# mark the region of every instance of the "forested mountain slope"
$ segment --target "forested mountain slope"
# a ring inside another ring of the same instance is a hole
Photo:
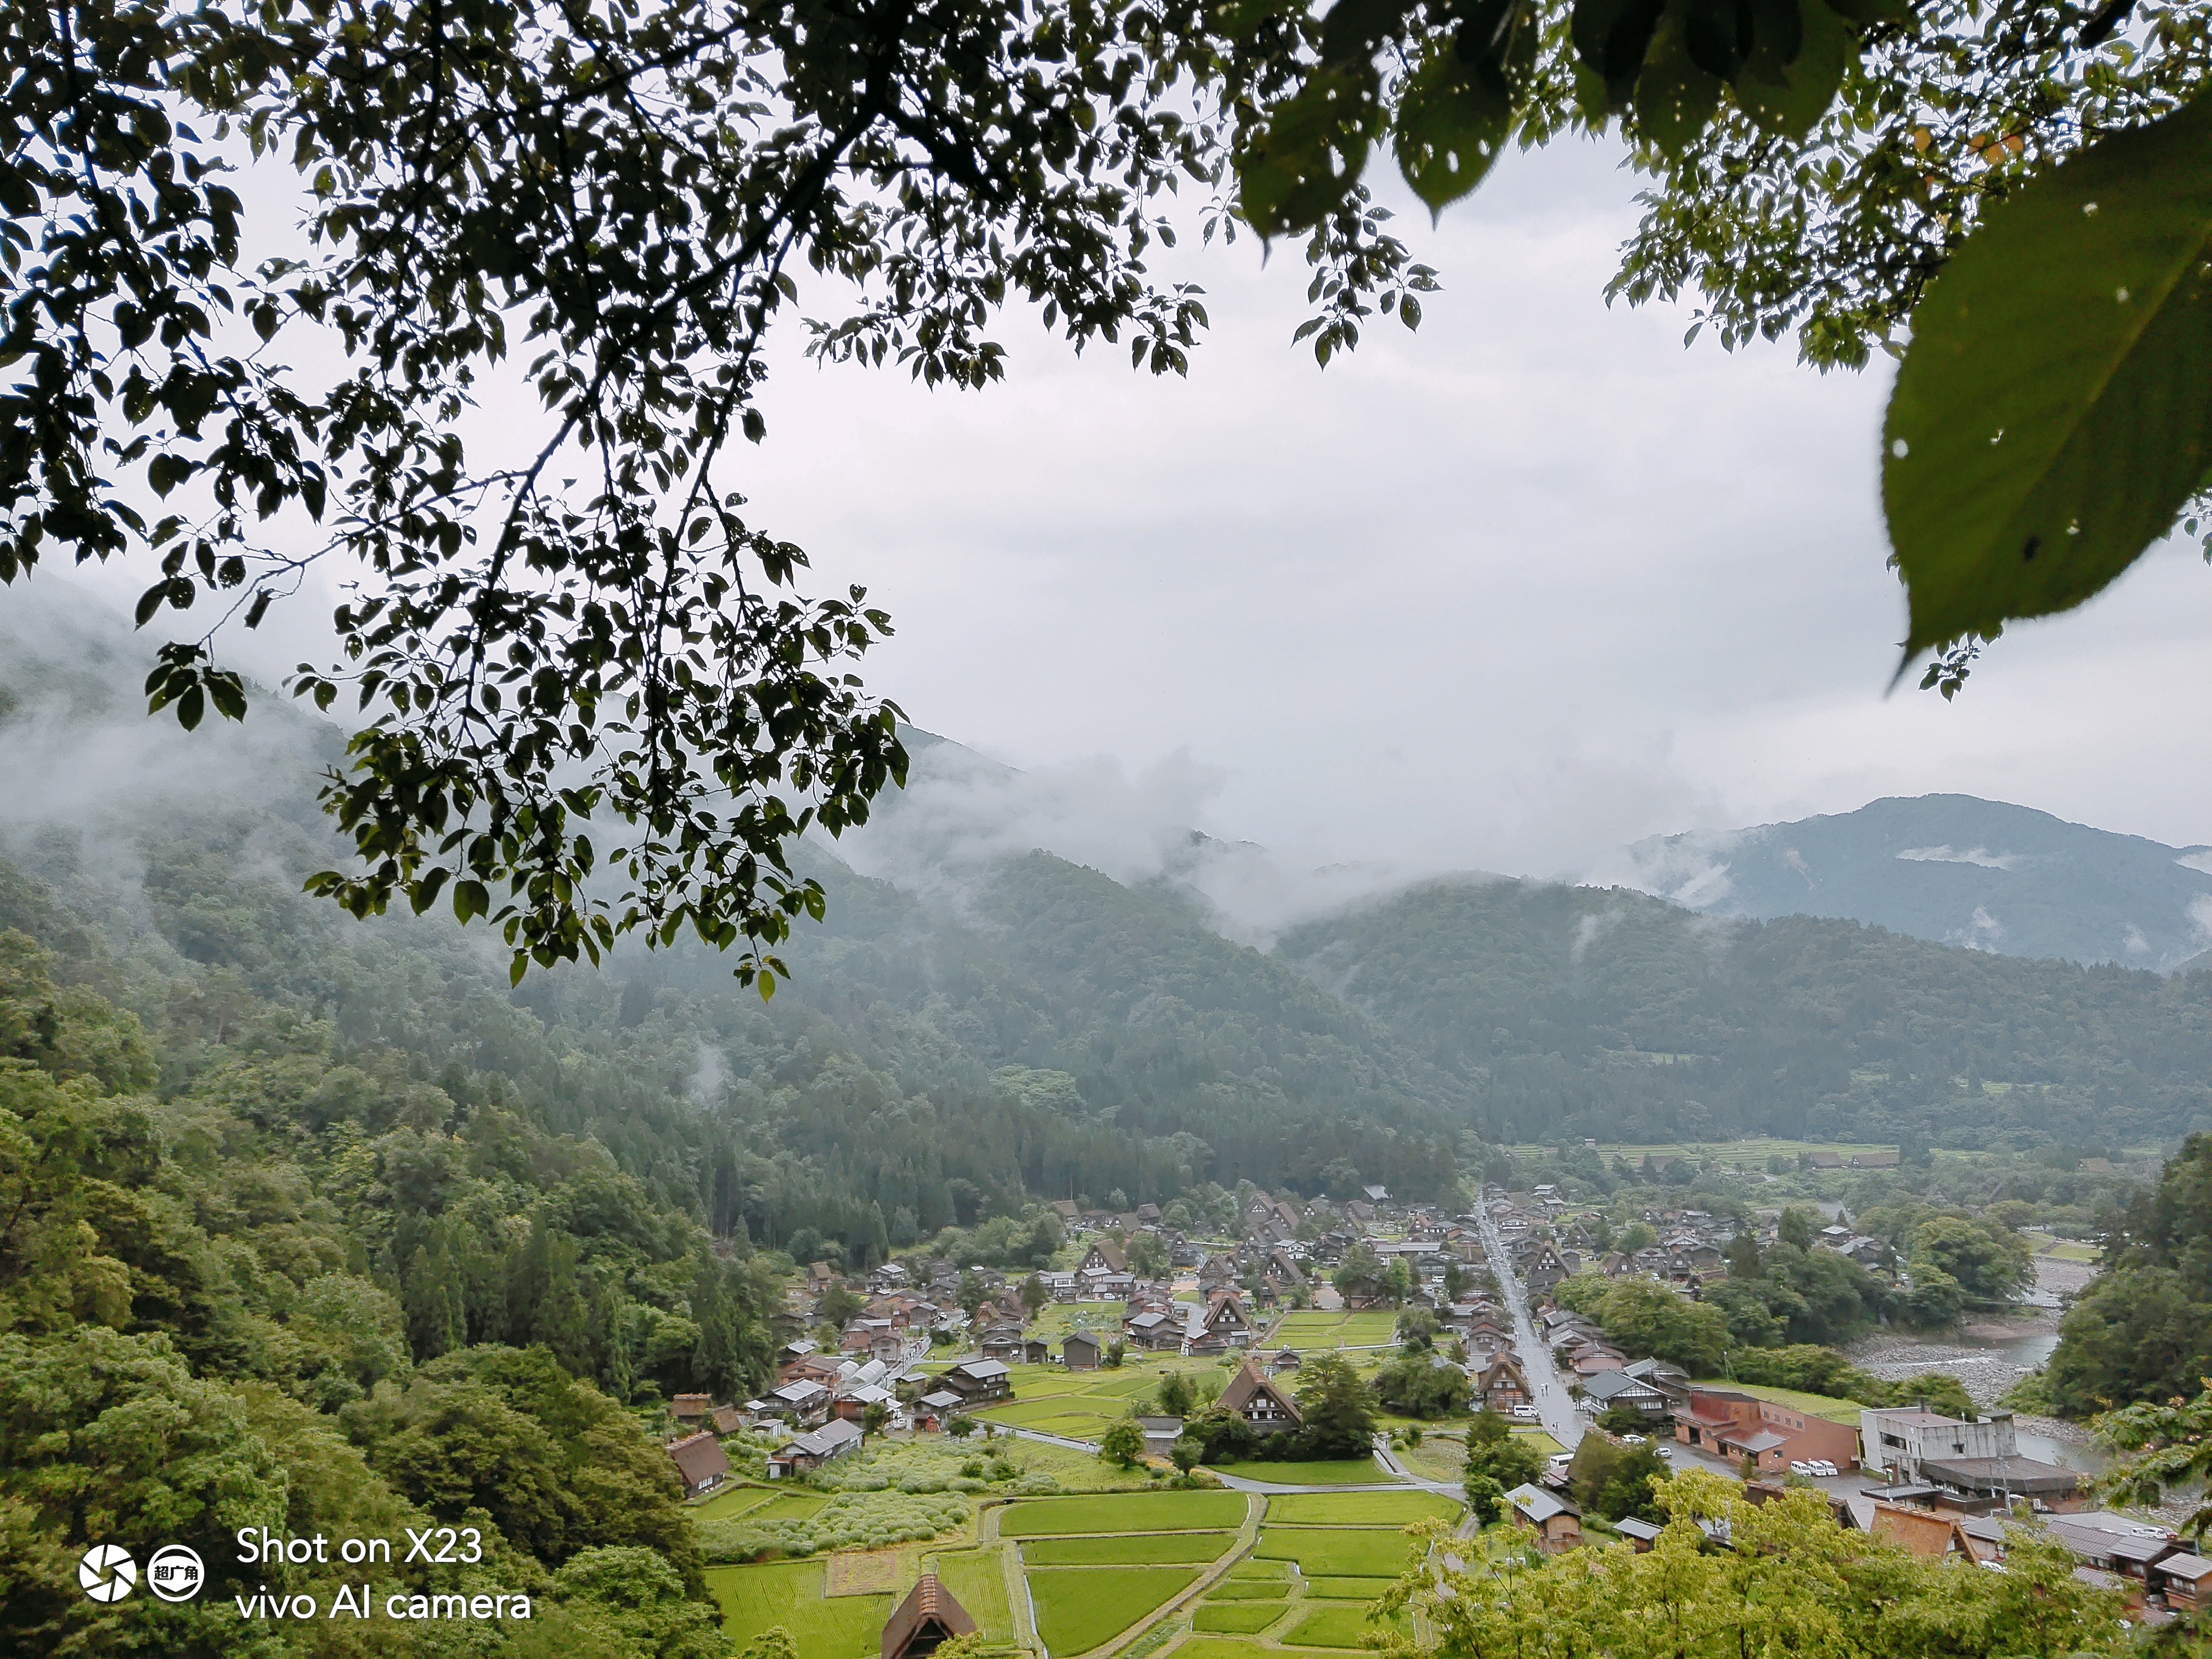
[[[1765,922],[1705,919],[1637,892],[1503,882],[1433,884],[1285,935],[1279,950],[1476,1093],[1481,1132],[1501,1139],[1728,1138],[1747,1131],[1815,1139],[1922,1139],[1960,1148],[2034,1139],[2120,1146],[2166,1142],[2212,1121],[2212,971],[2170,975],[1961,951],[1845,921],[1795,917]]]
[[[1964,795],[1881,799],[1853,811],[1732,831],[1655,837],[1626,849],[1620,866],[1600,873],[1711,915],[1766,919],[1796,914],[1856,920],[1924,939],[2004,954],[2062,957],[2168,971],[2212,948],[2212,854],[2067,822],[2046,812]]]

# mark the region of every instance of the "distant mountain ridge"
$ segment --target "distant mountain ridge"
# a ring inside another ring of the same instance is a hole
[[[1933,941],[2003,954],[2108,963],[2168,972],[2212,951],[2212,848],[2180,848],[2075,823],[2033,809],[1960,794],[1880,799],[1854,811],[1728,832],[1696,832],[1644,840],[1626,849],[1620,865],[1593,872],[1593,880],[1633,887],[1707,915],[1765,920],[1792,915],[1853,920]]]

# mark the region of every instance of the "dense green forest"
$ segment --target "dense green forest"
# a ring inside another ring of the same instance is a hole
[[[2077,1417],[2140,1402],[2195,1396],[2212,1376],[2212,1133],[2191,1136],[2166,1165],[2156,1186],[2139,1192],[2107,1235],[2107,1267],[2063,1318],[2058,1345],[2045,1373],[2025,1388],[2021,1404]]]
[[[2049,1145],[2158,1146],[2212,1122],[2212,969],[2166,977],[2112,967],[1989,956],[1835,920],[1715,921],[1634,892],[1503,882],[1433,884],[1352,914],[1293,930],[1279,951],[1395,1032],[1415,1053],[1474,1095],[1481,1133],[1504,1142],[1588,1135],[1630,1142],[1729,1139],[1750,1131],[1813,1139],[1895,1141],[1967,1148]]]

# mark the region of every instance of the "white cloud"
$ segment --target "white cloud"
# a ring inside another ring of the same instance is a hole
[[[1981,847],[1958,852],[1948,846],[1903,849],[1893,855],[1898,860],[1962,864],[2008,872],[2029,861],[2027,854],[1991,854]]]
[[[2212,939],[2212,895],[2199,895],[2189,902],[2185,912],[2195,930],[2203,936]]]
[[[1966,927],[1946,933],[1945,942],[1974,950],[1993,951],[2006,933],[2004,927],[1984,907],[1977,906]]]
[[[2212,848],[2199,848],[2185,854],[2174,860],[2179,866],[2204,873],[2212,874]]]

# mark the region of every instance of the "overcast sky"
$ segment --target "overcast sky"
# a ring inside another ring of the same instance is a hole
[[[1204,283],[1214,325],[1187,381],[1133,374],[1116,348],[1080,362],[1025,319],[1008,319],[1009,381],[982,394],[921,390],[899,372],[813,368],[783,336],[765,400],[771,433],[741,477],[757,526],[810,549],[821,581],[866,580],[901,628],[869,672],[919,723],[1017,767],[1078,779],[1165,818],[1272,846],[1294,860],[1566,873],[1640,836],[1848,810],[1883,794],[1965,791],[2183,845],[2212,840],[2212,734],[2203,712],[2212,649],[2212,572],[2189,550],[2156,553],[2087,612],[2008,633],[1954,705],[1905,686],[1886,697],[1904,613],[1878,520],[1875,447],[1887,374],[1815,375],[1785,346],[1728,355],[1708,337],[1686,352],[1686,307],[1607,308],[1601,292],[1637,212],[1613,147],[1507,158],[1489,185],[1432,234],[1417,209],[1398,223],[1445,282],[1417,336],[1381,319],[1356,354],[1322,372],[1289,336],[1303,314],[1306,271],[1297,249],[1181,250],[1160,268]]]

